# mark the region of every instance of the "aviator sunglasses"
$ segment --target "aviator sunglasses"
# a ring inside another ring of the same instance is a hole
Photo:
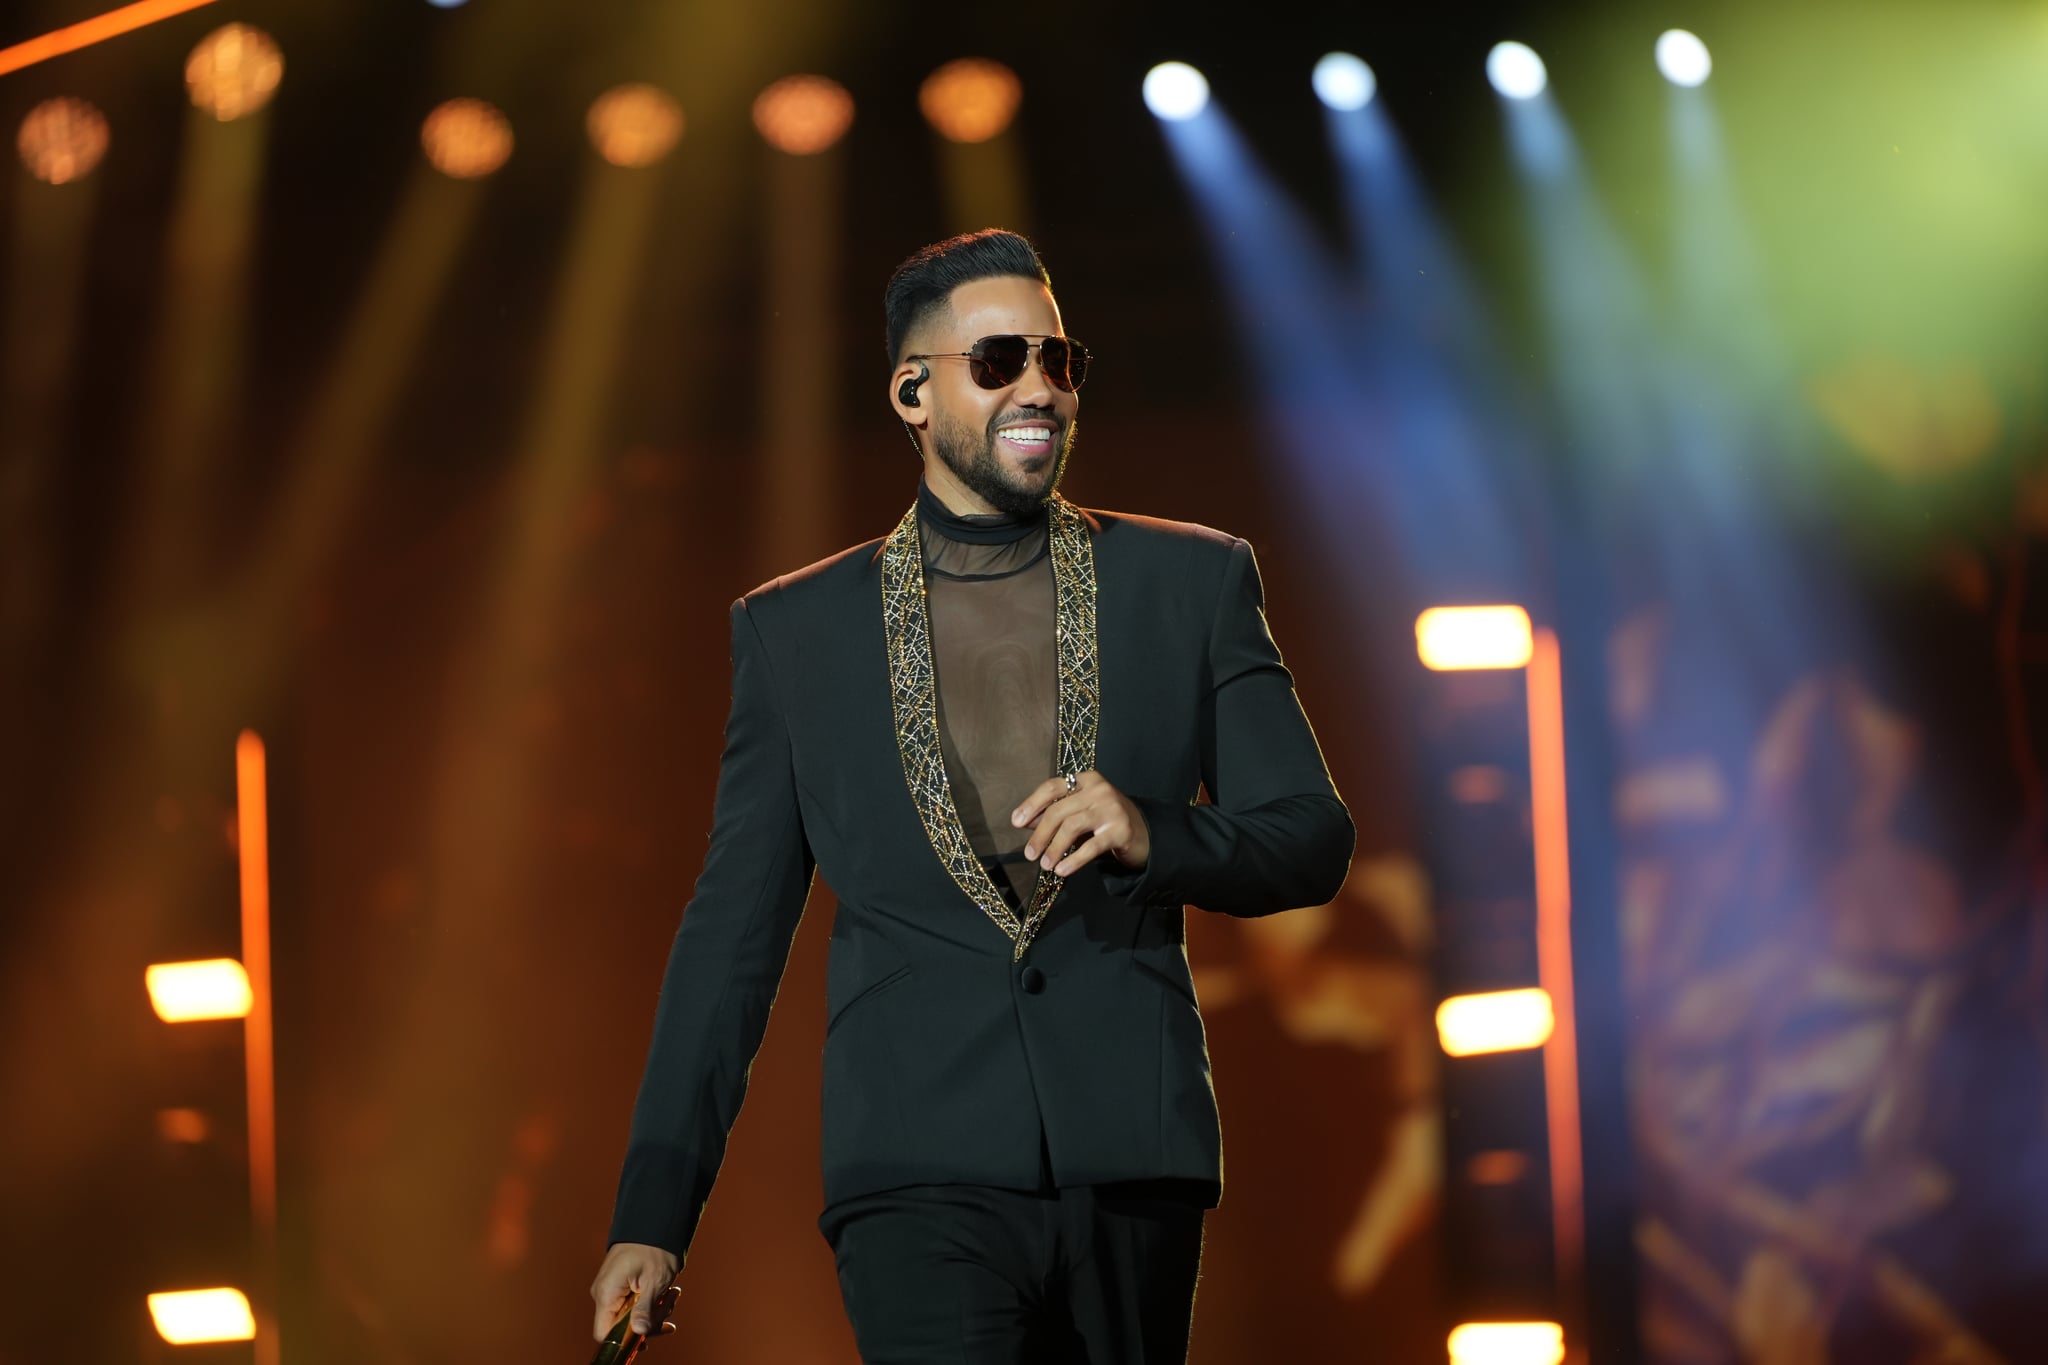
[[[958,353],[931,353],[906,356],[907,361],[962,357],[970,361],[970,373],[975,383],[983,389],[996,390],[1015,384],[1025,371],[1032,351],[1037,350],[1041,367],[1048,381],[1056,388],[1068,392],[1078,391],[1084,381],[1091,356],[1086,346],[1068,337],[1046,336],[1035,342],[1023,335],[994,335],[978,339],[969,351]]]

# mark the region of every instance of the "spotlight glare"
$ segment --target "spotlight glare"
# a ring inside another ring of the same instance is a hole
[[[1172,61],[1153,66],[1143,81],[1143,98],[1150,111],[1159,118],[1172,121],[1182,121],[1194,118],[1205,109],[1209,98],[1209,85],[1202,73],[1187,63]]]
[[[206,36],[193,50],[186,63],[185,75],[192,103],[224,123],[255,112],[267,105],[280,82],[285,63],[276,44],[265,32],[243,23],[231,23]]]
[[[173,1345],[252,1340],[256,1337],[256,1326],[248,1300],[241,1291],[229,1287],[204,1290],[152,1293],[147,1296],[148,1307],[157,1330],[164,1341]]]
[[[1415,627],[1419,656],[1426,667],[1439,671],[1522,668],[1533,656],[1533,630],[1526,611],[1517,605],[1430,608],[1419,615]]]
[[[92,103],[79,98],[61,97],[47,100],[31,109],[20,127],[16,146],[25,166],[36,179],[51,185],[63,185],[83,178],[96,167],[109,146],[109,129],[106,119]]]
[[[1342,111],[1352,111],[1364,108],[1373,98],[1376,91],[1376,78],[1369,65],[1355,55],[1345,52],[1331,52],[1322,57],[1315,66],[1312,77],[1312,85],[1319,98],[1329,108]]]
[[[1448,1348],[1451,1365],[1557,1365],[1565,1359],[1565,1343],[1560,1324],[1528,1322],[1463,1323],[1449,1335]]]
[[[604,160],[619,167],[638,168],[656,163],[671,151],[684,131],[684,113],[676,101],[664,91],[650,84],[632,83],[615,87],[595,100],[586,118],[587,130],[594,148]]]
[[[919,106],[932,127],[948,140],[960,143],[981,143],[1001,133],[1011,122],[1021,100],[1021,82],[1014,71],[999,62],[978,58],[961,58],[939,67],[921,84]]]
[[[428,0],[428,3],[438,8],[449,9],[461,6],[466,0]]]
[[[764,139],[780,150],[793,155],[812,155],[826,150],[844,135],[854,118],[854,102],[849,92],[837,82],[819,75],[791,75],[768,85],[755,100],[752,110],[754,121]]]
[[[1662,33],[1655,46],[1655,59],[1661,73],[1672,83],[1684,87],[1696,87],[1707,81],[1712,69],[1712,59],[1704,42],[1690,31],[1673,29]]]
[[[445,101],[428,116],[421,130],[421,143],[431,163],[444,174],[454,179],[477,179],[497,171],[512,154],[514,139],[510,123],[498,109],[483,100],[462,98]]]
[[[1489,81],[1499,94],[1510,99],[1525,100],[1541,94],[1547,85],[1547,71],[1542,60],[1534,50],[1521,42],[1507,41],[1496,44],[1489,54],[1486,66]]]
[[[1555,1029],[1555,1009],[1548,994],[1538,987],[1452,997],[1440,1003],[1436,1016],[1440,1045],[1446,1054],[1457,1057],[1536,1048],[1548,1041]]]
[[[163,1021],[172,1023],[248,1017],[253,1003],[252,989],[245,969],[239,961],[225,958],[149,965],[144,978],[154,1011]]]

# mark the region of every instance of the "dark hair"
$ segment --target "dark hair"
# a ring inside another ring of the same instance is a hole
[[[886,342],[890,366],[898,364],[913,328],[947,306],[951,293],[962,285],[988,278],[1019,277],[1041,281],[1050,289],[1050,279],[1034,247],[1025,237],[1010,231],[992,228],[956,236],[923,248],[904,261],[891,276],[885,291]]]

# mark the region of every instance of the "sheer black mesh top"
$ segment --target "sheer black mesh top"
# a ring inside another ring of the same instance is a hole
[[[955,515],[920,482],[919,518],[936,684],[939,734],[953,796],[969,840],[1013,909],[1028,904],[1038,871],[1022,851],[1032,831],[1012,826],[1010,812],[1053,773],[1056,762],[1057,671],[1054,582],[1049,552],[1048,520],[1043,510],[1029,517]]]

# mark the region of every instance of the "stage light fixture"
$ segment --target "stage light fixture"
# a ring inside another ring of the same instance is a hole
[[[1376,90],[1376,78],[1370,66],[1357,56],[1346,52],[1330,52],[1317,62],[1312,75],[1312,85],[1320,100],[1329,108],[1342,111],[1352,111],[1364,108],[1374,97]]]
[[[242,963],[229,958],[209,960],[149,965],[144,979],[156,1014],[167,1023],[247,1017],[254,999],[250,982]]]
[[[762,91],[753,104],[753,120],[764,139],[780,150],[793,155],[812,155],[828,149],[846,133],[854,117],[854,102],[849,92],[836,81],[817,75],[794,75],[777,80]]]
[[[88,175],[101,160],[109,144],[108,122],[96,107],[84,99],[61,97],[44,101],[31,109],[20,127],[16,145],[25,166],[33,177],[53,186],[66,184]]]
[[[1533,653],[1533,632],[1527,612],[1519,606],[1434,607],[1419,615],[1415,628],[1419,657],[1426,667],[1441,671],[1476,669],[1514,669],[1528,665]]]
[[[1530,988],[1450,997],[1439,1006],[1436,1017],[1441,1046],[1447,1055],[1458,1057],[1542,1047],[1555,1030],[1555,1012],[1548,993],[1538,988]]]
[[[612,88],[593,103],[587,117],[587,130],[594,148],[605,161],[621,167],[636,168],[655,164],[670,152],[681,137],[685,122],[681,106],[667,93],[651,84],[631,83]]]
[[[948,140],[960,143],[980,143],[997,135],[1010,125],[1021,100],[1021,81],[1013,70],[999,62],[978,58],[963,58],[942,65],[924,80],[919,93],[920,108],[931,126]]]
[[[1153,115],[1165,120],[1182,121],[1194,118],[1206,108],[1209,98],[1209,85],[1202,73],[1187,63],[1172,61],[1153,66],[1143,81],[1143,99]]]
[[[1510,99],[1525,100],[1541,94],[1547,85],[1547,70],[1540,56],[1531,48],[1519,42],[1505,41],[1495,45],[1489,54],[1486,67],[1489,81],[1499,94]]]
[[[1661,73],[1674,84],[1684,87],[1696,87],[1707,81],[1712,69],[1712,59],[1704,42],[1690,31],[1672,28],[1659,37],[1655,46],[1655,59]]]
[[[247,24],[231,23],[206,36],[191,52],[184,71],[192,103],[221,121],[229,121],[256,112],[268,104],[278,87],[285,66],[280,50],[268,34]]]
[[[174,1345],[253,1340],[256,1334],[254,1318],[247,1298],[241,1291],[229,1288],[153,1293],[146,1298],[157,1331],[165,1342]]]
[[[1561,1365],[1566,1356],[1562,1327],[1555,1323],[1465,1323],[1453,1331],[1448,1340],[1450,1365]]]
[[[497,171],[511,155],[515,141],[510,123],[498,109],[483,100],[460,98],[446,101],[431,112],[422,126],[421,139],[424,151],[435,168],[454,179],[477,179]]]

